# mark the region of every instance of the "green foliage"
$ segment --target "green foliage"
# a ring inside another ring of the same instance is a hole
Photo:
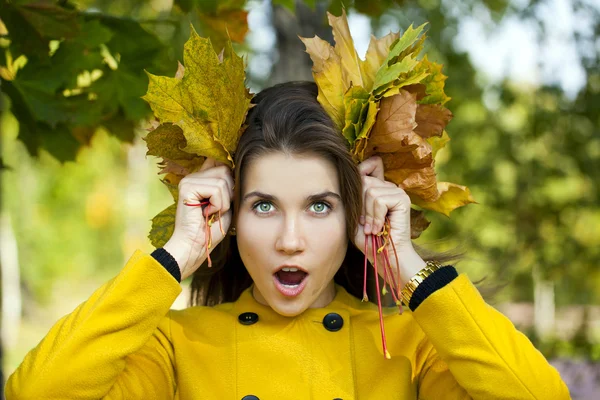
[[[11,2],[1,0],[0,16],[8,31],[7,39],[0,44],[2,59],[2,91],[10,98],[11,110],[20,123],[19,139],[25,144],[31,155],[38,155],[41,148],[48,151],[60,161],[74,160],[81,147],[88,145],[95,130],[102,126],[122,141],[129,142],[133,139],[135,126],[150,115],[150,108],[141,98],[147,90],[148,80],[144,70],[157,74],[173,73],[176,60],[181,58],[180,52],[174,53],[169,45],[159,38],[162,32],[149,30],[139,20],[100,13],[81,12],[70,3],[34,0]],[[194,15],[181,19],[196,23],[213,38],[213,44],[222,45],[228,29],[233,40],[242,41],[247,29],[244,0],[231,0],[226,2],[206,1],[177,2],[179,7],[172,10],[174,15]],[[171,37],[176,40],[182,32],[178,30]],[[11,61],[20,58],[23,66]]]

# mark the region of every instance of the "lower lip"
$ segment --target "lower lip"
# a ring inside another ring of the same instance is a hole
[[[308,276],[305,277],[300,284],[293,287],[289,287],[285,286],[277,279],[276,275],[273,275],[274,284],[281,294],[287,297],[294,297],[299,295],[303,290],[306,285],[306,283]]]

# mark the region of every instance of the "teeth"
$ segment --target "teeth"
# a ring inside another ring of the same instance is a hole
[[[298,270],[298,268],[289,268],[286,267],[282,268],[283,271],[288,272],[297,272]]]
[[[298,286],[299,284],[292,285],[284,284],[282,283],[281,285],[287,288],[294,288]]]

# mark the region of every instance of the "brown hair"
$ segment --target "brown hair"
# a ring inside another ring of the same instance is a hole
[[[357,166],[350,154],[347,142],[317,100],[318,89],[314,82],[288,82],[265,89],[252,99],[255,106],[250,110],[246,119],[247,128],[241,138],[234,156],[235,165],[234,176],[235,181],[233,219],[235,223],[239,209],[244,172],[251,162],[262,155],[274,152],[281,152],[289,154],[314,154],[331,162],[338,174],[342,199],[346,213],[348,248],[345,258],[333,280],[357,298],[362,298],[364,266],[364,254],[352,244],[362,207],[361,181]],[[212,269],[204,264],[193,274],[190,305],[213,305],[237,300],[241,293],[253,283],[240,257],[235,236],[228,235],[211,253]],[[415,248],[424,259],[435,259],[444,263],[461,257],[451,252],[440,254],[429,253],[415,246]],[[368,288],[374,288],[374,273],[369,273]],[[375,299],[375,293],[368,293],[370,299]]]

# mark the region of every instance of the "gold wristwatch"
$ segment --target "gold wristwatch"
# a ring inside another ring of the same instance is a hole
[[[407,308],[409,305],[409,303],[412,296],[417,287],[422,283],[424,279],[430,275],[435,271],[441,268],[442,266],[441,264],[435,261],[427,261],[426,266],[422,269],[409,280],[404,287],[401,292],[401,297],[404,304]]]

